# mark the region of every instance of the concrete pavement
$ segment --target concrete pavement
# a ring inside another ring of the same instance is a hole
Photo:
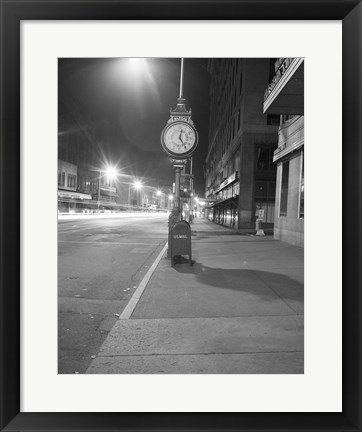
[[[241,233],[212,223],[204,219],[196,218],[192,226],[192,252],[195,263],[192,267],[187,262],[172,267],[165,253],[159,262],[129,319],[121,319],[117,321],[86,373],[126,373],[137,374],[166,373],[170,374],[189,373],[233,373],[237,374],[288,373],[303,373],[304,363],[303,250],[276,240],[272,236],[258,237]]]

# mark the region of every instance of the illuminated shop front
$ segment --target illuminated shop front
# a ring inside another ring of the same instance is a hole
[[[238,172],[234,172],[229,178],[222,182],[219,188],[216,193],[216,201],[213,207],[213,222],[233,228],[237,228],[238,218],[238,202],[240,186],[239,183]]]

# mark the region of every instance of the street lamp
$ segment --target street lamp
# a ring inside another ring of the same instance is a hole
[[[129,211],[131,208],[131,187],[132,185],[135,190],[140,191],[142,189],[143,185],[139,180],[135,180],[133,183],[129,183],[129,188],[128,201]]]
[[[171,201],[171,206],[170,204],[169,206],[172,211],[172,202],[174,198],[172,194],[171,193],[168,197],[169,201],[169,205],[170,203]]]
[[[156,194],[158,197],[158,208],[161,209],[162,207],[162,191],[158,189],[156,192]],[[163,202],[163,208],[165,204]]]
[[[140,206],[140,192],[143,186],[143,185],[139,180],[135,180],[133,184],[135,189],[136,189],[137,192],[138,190],[138,196],[137,198],[138,206]]]
[[[142,188],[142,183],[139,181],[135,181],[134,184],[135,188],[138,190]]]
[[[109,180],[110,181],[114,179],[117,174],[117,170],[113,167],[109,166],[107,168],[103,170],[99,169],[99,175],[98,190],[98,194],[97,211],[99,215],[100,198],[101,186],[101,180],[102,174],[103,172],[103,177],[107,177]]]

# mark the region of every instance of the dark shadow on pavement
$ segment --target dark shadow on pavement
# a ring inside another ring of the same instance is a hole
[[[290,300],[303,302],[304,296],[304,285],[288,276],[278,273],[249,269],[232,269],[212,268],[195,262],[191,267],[187,259],[184,263],[177,264],[173,267],[179,274],[194,274],[197,281],[205,285],[242,292],[249,292],[262,298],[266,298],[270,296],[270,292],[264,289],[267,287],[277,295],[285,300]]]

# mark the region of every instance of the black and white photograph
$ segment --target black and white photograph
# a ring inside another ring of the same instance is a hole
[[[258,58],[66,58],[58,58],[58,171],[57,175],[58,231],[58,342],[58,374],[304,374],[304,57]]]

